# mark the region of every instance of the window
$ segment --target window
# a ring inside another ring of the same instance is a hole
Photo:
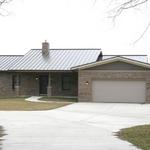
[[[15,90],[15,86],[17,86],[17,75],[12,75],[12,89]],[[18,76],[19,80],[18,78],[19,82],[18,80],[18,87],[20,84],[20,75]]]
[[[62,90],[70,90],[71,88],[71,77],[69,76],[62,76]]]

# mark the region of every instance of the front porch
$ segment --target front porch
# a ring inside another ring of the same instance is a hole
[[[16,78],[11,82],[15,82],[11,84],[13,85],[14,83],[14,90],[16,94],[16,96],[32,96],[30,95],[40,96],[38,95],[46,96],[46,95],[50,97],[51,96],[77,96],[78,94],[78,74],[75,72],[50,72],[46,73],[34,72],[35,73],[27,72],[23,72],[21,73],[17,73],[15,74]]]

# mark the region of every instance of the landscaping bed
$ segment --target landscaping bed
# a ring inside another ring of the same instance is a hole
[[[26,101],[25,98],[1,98],[0,101],[0,110],[3,111],[28,111],[43,110],[47,110],[54,109],[60,107],[65,106],[69,104],[72,104],[72,102],[65,101],[61,102],[57,101],[45,102],[34,102]]]
[[[137,126],[129,128],[123,129],[118,133],[119,138],[122,138],[120,139],[125,140],[133,144],[139,148],[143,149],[144,150],[150,150],[150,125],[143,125],[141,126]]]

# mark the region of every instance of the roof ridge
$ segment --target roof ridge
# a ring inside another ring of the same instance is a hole
[[[141,54],[142,55],[138,54],[137,55],[133,54],[135,55],[102,55],[105,56],[149,56],[145,54],[143,54],[145,55]]]
[[[19,56],[25,56],[23,55],[0,55],[1,56],[15,56],[13,57],[17,56],[21,57]]]
[[[57,48],[53,48],[55,49],[48,49],[51,50],[102,50],[99,48],[59,48],[61,49]],[[33,50],[43,50],[41,49],[30,49]]]

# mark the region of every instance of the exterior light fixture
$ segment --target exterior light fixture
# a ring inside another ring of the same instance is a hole
[[[37,75],[35,75],[35,80],[38,80],[39,78],[39,76]]]
[[[87,81],[86,80],[85,85],[89,85],[89,82]]]

